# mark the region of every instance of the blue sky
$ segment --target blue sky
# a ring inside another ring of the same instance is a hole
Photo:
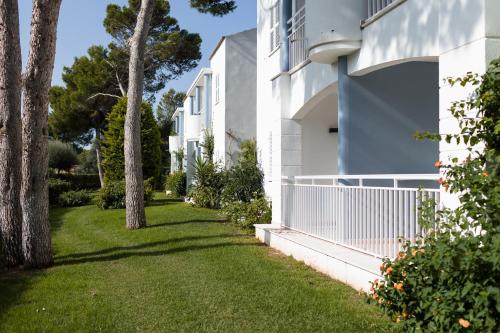
[[[105,14],[106,7],[110,2],[122,5],[126,4],[128,0],[63,0],[60,15],[58,30],[57,50],[52,85],[62,85],[61,74],[64,66],[70,66],[73,62],[74,57],[84,55],[89,46],[98,44],[107,45],[110,41],[110,37],[106,33],[102,24]],[[238,7],[235,12],[222,18],[213,17],[208,14],[201,14],[189,7],[189,0],[171,0],[171,15],[177,18],[181,27],[191,32],[198,32],[203,39],[202,48],[203,57],[199,67],[206,67],[209,63],[208,59],[211,52],[221,37],[229,34],[256,27],[256,0],[237,0]],[[19,0],[21,37],[23,60],[25,62],[28,50],[31,10],[31,0]],[[197,74],[199,68],[185,74],[178,80],[168,83],[166,88],[173,88],[177,90],[187,90]]]

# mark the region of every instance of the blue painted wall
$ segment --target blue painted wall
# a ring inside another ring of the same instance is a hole
[[[339,144],[339,169],[345,174],[396,174],[437,173],[434,164],[439,155],[438,143],[426,141],[417,141],[414,136],[416,131],[426,131],[437,132],[439,124],[439,92],[438,63],[411,62],[379,70],[361,77],[355,77],[339,74],[339,84],[344,88],[339,90],[339,140],[343,139]]]

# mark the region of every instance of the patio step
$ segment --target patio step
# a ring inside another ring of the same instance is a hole
[[[279,227],[274,225],[267,224],[265,225],[255,225],[256,235],[257,238],[271,247],[285,254],[293,257],[297,260],[301,261],[317,270],[349,285],[358,290],[368,291],[371,288],[369,282],[381,277],[380,276],[379,268],[382,260],[376,257],[313,237],[300,232]]]

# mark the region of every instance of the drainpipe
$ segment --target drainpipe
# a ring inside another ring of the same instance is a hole
[[[205,129],[207,129],[211,128],[211,115],[212,111],[211,104],[211,100],[212,78],[212,74],[205,74],[204,77],[204,99],[205,113],[204,117]]]
[[[338,61],[338,173],[341,175],[349,174],[348,162],[349,138],[349,120],[348,97],[348,83],[349,79],[347,65],[347,56],[341,56]]]
[[[288,72],[290,68],[289,67],[289,53],[288,30],[288,26],[289,28],[288,21],[290,20],[292,13],[292,4],[291,0],[281,0],[280,17],[280,49],[281,47],[280,56],[280,66],[281,72]]]

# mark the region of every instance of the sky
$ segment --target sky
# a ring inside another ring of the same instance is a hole
[[[63,0],[59,20],[57,46],[54,70],[52,81],[52,85],[62,85],[61,75],[64,66],[71,66],[75,57],[85,55],[88,48],[92,45],[106,45],[112,40],[106,32],[102,23],[104,19],[106,6],[111,3],[124,5],[129,1],[125,0]],[[202,39],[202,60],[197,68],[185,74],[177,80],[167,83],[166,89],[172,88],[182,91],[187,90],[201,68],[209,65],[209,56],[219,40],[223,36],[256,27],[256,0],[236,0],[238,8],[232,13],[222,18],[200,13],[189,6],[189,0],[170,0],[171,6],[171,15],[177,19],[181,28],[193,33],[199,33]],[[25,65],[28,54],[31,11],[31,0],[19,0],[21,47],[22,45],[23,62]]]

